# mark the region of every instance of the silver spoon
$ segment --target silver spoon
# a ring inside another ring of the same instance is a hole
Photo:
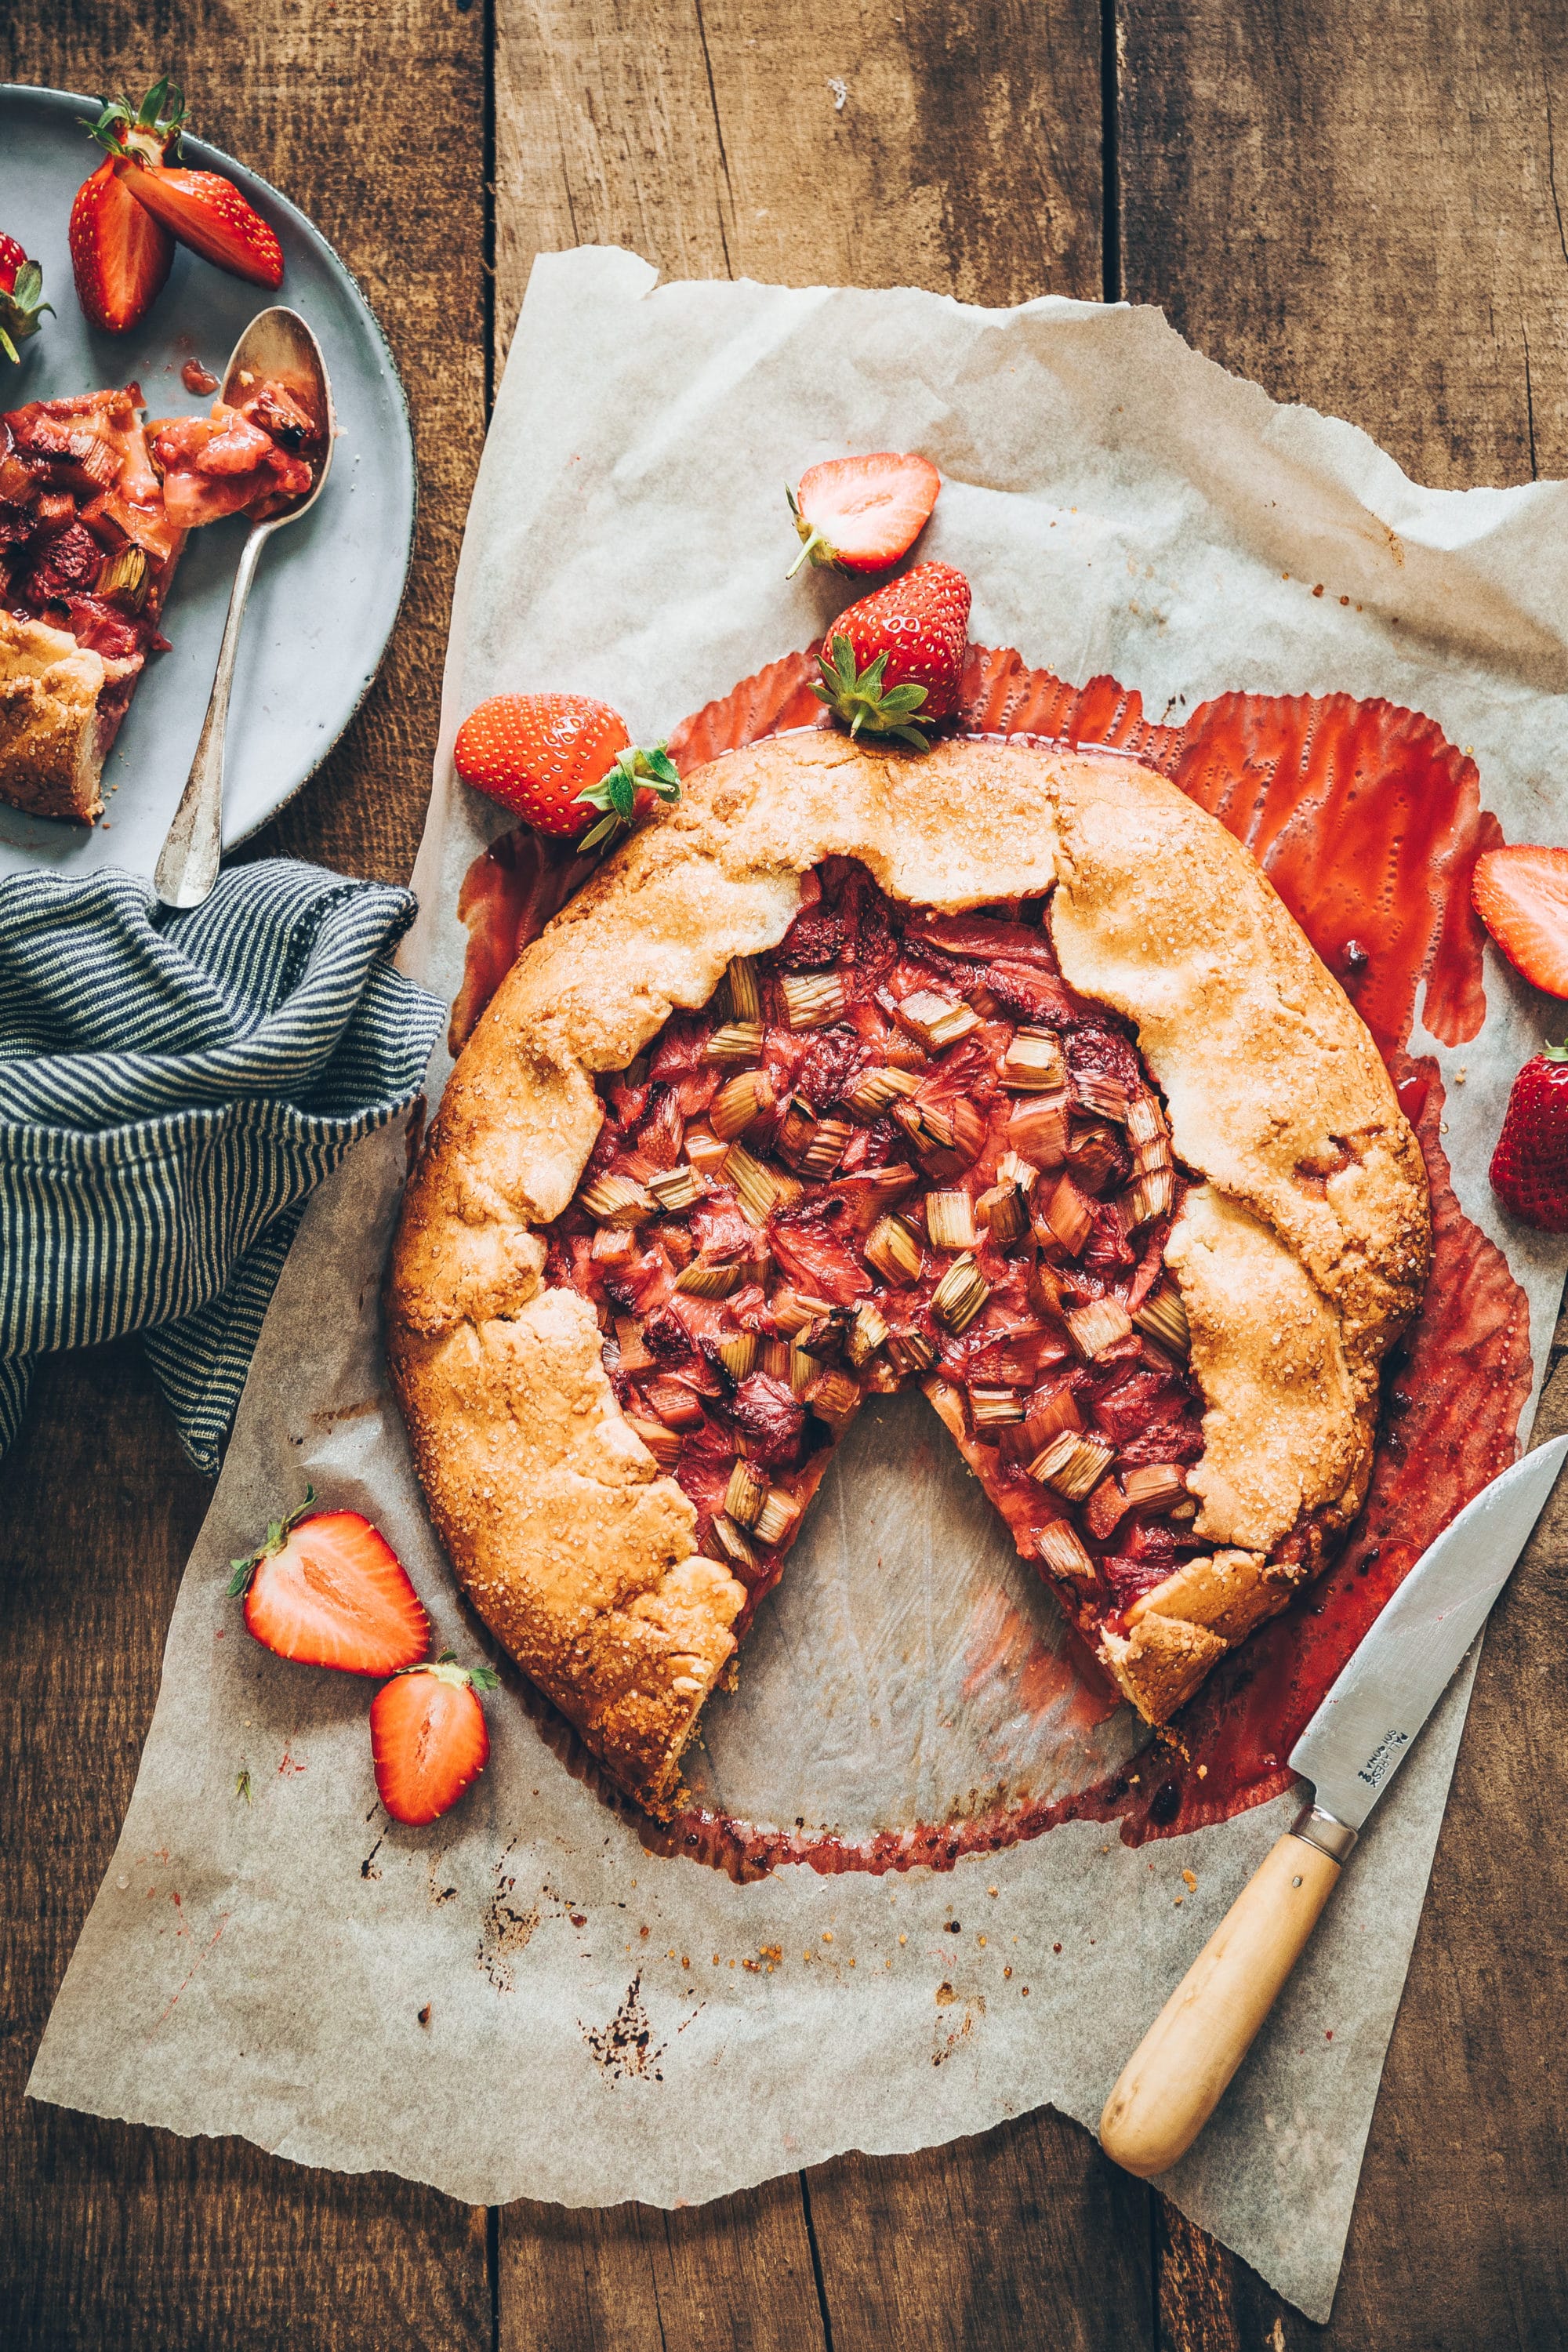
[[[260,312],[243,332],[229,361],[220,396],[236,406],[249,388],[238,379],[279,378],[321,424],[324,453],[313,464],[312,488],[279,513],[253,525],[243,546],[233,585],[208,707],[189,777],[158,859],[153,881],[161,902],[174,908],[195,907],[208,898],[219,872],[226,728],[243,615],[262,549],[272,534],[302,516],[321,494],[331,468],[335,422],[329,378],[320,346],[302,318],[281,305]]]

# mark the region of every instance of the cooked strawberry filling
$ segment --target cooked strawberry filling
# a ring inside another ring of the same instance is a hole
[[[262,520],[310,491],[323,444],[322,432],[305,405],[280,382],[265,378],[235,407],[217,400],[209,416],[173,418],[152,427],[153,455],[163,470],[164,505],[172,521],[184,530],[242,511]]]
[[[109,660],[140,665],[159,642],[157,621],[160,599],[184,534],[165,512],[161,484],[147,447],[137,386],[33,404],[0,416],[0,607],[65,629]]]
[[[754,1603],[773,1584],[836,1443],[864,1395],[919,1380],[1016,1536],[1086,1630],[1111,1619],[1198,1549],[1184,1470],[1202,1454],[1201,1398],[1185,1363],[1185,1314],[1163,1268],[1163,1245],[1184,1188],[1158,1095],[1119,1018],[1069,991],[1057,964],[1043,904],[958,918],[896,907],[853,861],[832,859],[805,878],[804,908],[776,950],[733,965],[719,998],[699,1015],[677,1014],[630,1069],[600,1082],[605,1121],[573,1203],[549,1231],[549,1274],[594,1305],[616,1397],[633,1426],[696,1505],[700,1545],[729,1566]]]

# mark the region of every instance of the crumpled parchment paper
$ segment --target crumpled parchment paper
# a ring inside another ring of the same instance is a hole
[[[1290,1797],[1212,1829],[1134,1848],[1085,1822],[944,1873],[826,1877],[793,1865],[755,1885],[652,1853],[545,1745],[512,1680],[490,1700],[492,1762],[465,1802],[427,1831],[390,1826],[375,1800],[362,1683],[287,1665],[251,1643],[225,1590],[228,1561],[302,1486],[374,1516],[408,1565],[443,1639],[469,1659],[481,1649],[426,1521],[379,1349],[377,1285],[405,1168],[401,1136],[369,1141],[313,1201],[268,1317],[222,1480],[175,1606],[158,1707],[121,1842],[73,1958],[29,2084],[34,2096],[190,2133],[236,2132],[308,2164],[402,2171],[468,2200],[702,2200],[847,2149],[907,2151],[1049,2102],[1091,2126],[1129,2050],[1293,1810]],[[591,248],[539,263],[476,487],[458,584],[430,821],[416,874],[422,910],[402,960],[448,997],[461,970],[458,885],[502,816],[450,782],[449,747],[460,717],[490,691],[559,687],[605,696],[646,741],[779,653],[806,642],[853,590],[821,574],[787,586],[783,481],[845,446],[920,447],[942,467],[945,489],[921,552],[959,562],[975,584],[973,635],[1079,682],[1109,669],[1160,716],[1230,688],[1382,695],[1427,713],[1478,759],[1485,797],[1512,839],[1550,838],[1567,732],[1568,492],[1562,484],[1448,494],[1417,488],[1358,430],[1268,397],[1194,354],[1155,313],[1048,299],[994,313],[924,294],[671,284],[629,254]],[[734,1811],[864,1829],[936,1816],[992,1780],[1072,1785],[1136,1743],[1126,1720],[1079,1722],[1052,1603],[1010,1548],[919,1395],[864,1412],[745,1651],[739,1693],[712,1704],[699,1774]],[[1326,2317],[1469,1689],[1466,1668],[1378,1812],[1308,1953],[1231,2094],[1165,2190],[1314,2318]],[[1511,1073],[1540,1036],[1543,1007],[1494,957],[1486,1027],[1447,1094],[1447,1148],[1463,1208],[1504,1246],[1531,1301],[1538,1383],[1564,1265],[1561,1243],[1502,1232],[1484,1177]]]

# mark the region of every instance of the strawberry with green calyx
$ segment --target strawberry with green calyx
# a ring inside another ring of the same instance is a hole
[[[247,1628],[264,1645],[290,1660],[380,1678],[422,1660],[429,1644],[429,1622],[406,1572],[384,1538],[360,1512],[316,1512],[314,1489],[307,1486],[304,1502],[294,1511],[269,1523],[265,1540],[250,1557],[232,1561],[231,1598],[244,1593]]]
[[[1515,1078],[1489,1171],[1491,1187],[1503,1206],[1524,1223],[1546,1232],[1568,1233],[1568,1045],[1548,1045],[1522,1067]]]
[[[846,609],[833,625],[813,691],[853,733],[904,740],[923,751],[929,747],[923,730],[958,709],[972,594],[966,577],[950,565],[927,562]]]
[[[478,1691],[499,1688],[499,1677],[489,1666],[461,1667],[448,1650],[434,1661],[403,1669],[379,1691],[370,1711],[373,1764],[379,1794],[387,1811],[396,1822],[423,1826],[447,1810],[484,1768],[489,1753],[489,1735]]]
[[[129,153],[153,166],[176,152],[185,110],[183,95],[163,78],[151,89],[134,113],[124,97],[106,102],[96,122],[83,123],[110,152],[76,194],[69,219],[68,241],[77,291],[83,312],[92,326],[107,332],[125,332],[139,323],[169,278],[175,245],[168,230],[130,195],[116,174]]]
[[[40,265],[28,257],[21,245],[8,235],[0,234],[0,353],[13,362],[19,362],[18,345],[38,331],[44,311],[53,315],[53,305],[42,300],[42,272]]]
[[[613,840],[633,824],[641,793],[651,791],[660,802],[669,805],[679,798],[680,780],[663,743],[647,750],[633,747],[622,751],[603,779],[576,794],[576,802],[605,813],[599,821],[575,845],[580,853]]]
[[[879,452],[826,461],[806,470],[796,490],[785,489],[792,518],[804,545],[785,578],[793,578],[805,562],[855,573],[888,568],[906,553],[929,520],[941,488],[939,472],[925,458],[910,454]]]
[[[129,196],[163,232],[229,273],[275,290],[285,271],[281,245],[271,226],[256,212],[233,183],[219,173],[185,168],[180,162],[179,141],[187,120],[184,94],[164,77],[149,91],[133,116],[124,97],[107,102],[96,121],[87,125],[110,159],[106,168],[117,180],[121,194]]]

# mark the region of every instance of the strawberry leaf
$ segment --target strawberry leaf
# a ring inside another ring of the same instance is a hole
[[[638,792],[649,788],[661,803],[671,803],[680,796],[679,776],[663,743],[650,749],[630,748],[621,753],[602,779],[575,795],[576,802],[604,813],[602,821],[593,825],[576,845],[581,853],[628,829],[635,819]]]
[[[826,653],[819,656],[819,677],[812,682],[812,691],[858,738],[862,732],[881,739],[902,740],[923,753],[929,749],[928,738],[912,720],[928,698],[926,688],[909,683],[885,689],[883,683],[888,656],[884,649],[861,671],[858,671],[852,645],[843,635],[834,635]]]
[[[256,1552],[245,1559],[231,1559],[232,1575],[226,1590],[229,1597],[237,1597],[245,1591],[262,1560],[282,1550],[294,1528],[311,1514],[315,1507],[316,1500],[314,1486],[307,1483],[303,1502],[287,1516],[269,1522],[265,1540]]]

